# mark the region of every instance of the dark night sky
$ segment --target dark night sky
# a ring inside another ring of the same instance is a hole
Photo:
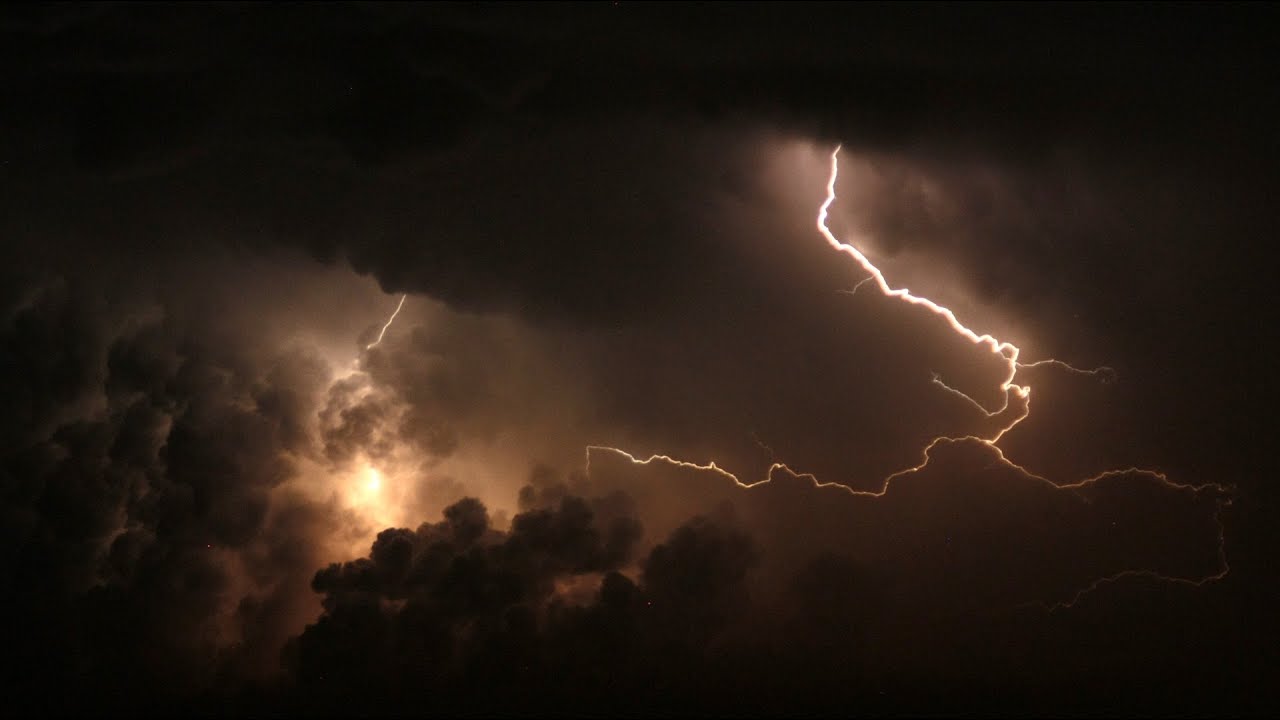
[[[1272,475],[1274,198],[1279,160],[1275,11],[1256,5],[601,4],[116,4],[12,6],[0,15],[0,627],[7,706],[26,714],[570,714],[1267,713],[1277,709],[1276,498]],[[840,145],[830,229],[881,268],[890,282],[952,309],[965,326],[1019,346],[1023,363],[1054,358],[1096,375],[1047,364],[1018,371],[1031,403],[1001,390],[1007,363],[923,308],[880,293],[853,259],[827,245],[814,223]]]

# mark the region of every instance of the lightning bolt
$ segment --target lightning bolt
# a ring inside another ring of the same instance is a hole
[[[908,288],[893,289],[888,283],[882,271],[872,263],[868,257],[854,246],[845,243],[836,238],[827,224],[829,208],[835,200],[840,145],[831,153],[831,171],[826,187],[827,194],[818,211],[816,225],[819,232],[832,248],[853,258],[868,275],[849,294],[854,294],[864,283],[873,282],[885,296],[894,297],[911,304],[920,306],[945,319],[953,331],[976,345],[986,345],[990,352],[1000,357],[1006,368],[1005,376],[999,387],[1004,398],[1000,408],[988,409],[963,392],[944,383],[935,372],[932,382],[966,401],[989,418],[1002,414],[1008,407],[1011,394],[1026,402],[1026,408],[1007,425],[1001,428],[990,441],[995,442],[1029,415],[1030,388],[1014,383],[1019,368],[1045,364],[1061,367],[1080,374],[1114,376],[1114,371],[1106,367],[1083,371],[1059,360],[1046,360],[1027,365],[1018,362],[1021,349],[1007,341],[1001,341],[989,334],[979,334],[960,322],[953,311],[927,298],[912,294]]]
[[[856,295],[859,289],[868,282],[872,281],[874,277],[868,276],[856,284],[852,289],[846,290],[837,290],[838,293],[845,294],[852,296]]]
[[[372,342],[366,345],[366,350],[371,349],[380,344],[387,331],[401,310],[407,298],[407,293],[402,295],[397,306],[381,329],[376,339]]]
[[[931,460],[933,449],[942,443],[978,442],[993,449],[1002,465],[1055,490],[1078,491],[1109,477],[1134,474],[1146,476],[1171,489],[1200,491],[1213,490],[1228,496],[1232,488],[1214,483],[1195,485],[1176,483],[1163,474],[1155,471],[1133,467],[1117,470],[1106,470],[1094,476],[1069,484],[1058,484],[1007,458],[997,444],[987,439],[971,435],[958,437],[936,437],[925,447],[919,464],[895,472],[883,479],[880,490],[857,490],[838,482],[820,482],[814,474],[795,470],[782,461],[771,464],[764,478],[750,483],[744,483],[734,474],[720,467],[714,461],[704,464],[683,461],[664,454],[654,454],[643,460],[619,448],[597,445],[588,445],[586,459],[588,472],[592,451],[602,451],[619,455],[636,465],[646,466],[659,462],[675,467],[712,472],[732,481],[741,488],[750,489],[770,482],[775,472],[781,470],[795,477],[812,481],[817,488],[835,487],[854,496],[871,497],[883,497],[894,480],[925,470]],[[1125,573],[1146,572],[1134,570]],[[1230,505],[1229,499],[1222,504]]]
[[[1219,537],[1218,556],[1221,570],[1213,574],[1197,579],[1167,576],[1154,571],[1142,569],[1128,569],[1099,579],[1079,590],[1068,600],[1050,605],[1044,604],[1039,605],[1051,614],[1072,608],[1084,597],[1104,586],[1111,585],[1130,578],[1143,578],[1155,581],[1198,588],[1223,579],[1229,574],[1230,570],[1225,551],[1225,540],[1221,518],[1215,513],[1215,518],[1219,526]]]
[[[923,470],[930,463],[931,452],[939,443],[973,441],[992,448],[1003,465],[1061,491],[1076,492],[1105,478],[1122,474],[1142,474],[1172,489],[1201,491],[1214,490],[1225,496],[1214,516],[1218,526],[1218,572],[1197,579],[1168,576],[1152,570],[1137,568],[1127,569],[1098,579],[1077,591],[1068,601],[1041,606],[1051,612],[1073,607],[1083,597],[1101,587],[1134,577],[1199,587],[1226,577],[1230,570],[1225,551],[1225,530],[1220,516],[1221,508],[1229,504],[1233,488],[1213,483],[1195,486],[1172,482],[1162,473],[1144,469],[1110,470],[1072,484],[1059,485],[1009,460],[997,444],[1002,437],[1030,414],[1030,387],[1014,382],[1020,368],[1053,367],[1073,374],[1097,377],[1104,383],[1114,382],[1118,374],[1111,368],[1104,366],[1093,369],[1080,369],[1060,360],[1048,359],[1025,363],[1019,361],[1021,350],[1016,345],[987,334],[980,334],[961,323],[953,311],[927,298],[912,294],[907,288],[893,289],[879,268],[859,249],[839,240],[827,226],[828,210],[835,200],[840,145],[831,153],[831,168],[824,201],[820,205],[816,221],[817,230],[833,249],[851,257],[869,275],[850,290],[837,291],[852,296],[868,282],[873,282],[885,296],[923,307],[946,320],[952,330],[972,343],[985,346],[1005,364],[1005,375],[999,387],[1004,397],[1000,407],[989,409],[962,391],[946,384],[937,373],[932,373],[931,382],[968,403],[988,418],[999,416],[1009,409],[1011,395],[1021,401],[1021,409],[991,437],[964,436],[960,438],[937,437],[924,448],[922,461],[917,465],[900,470],[886,477],[878,491],[859,491],[837,482],[821,482],[811,473],[799,472],[780,462],[771,463],[763,479],[746,483],[714,462],[700,465],[657,453],[643,460],[619,448],[595,445],[586,447],[586,473],[590,475],[590,459],[593,451],[616,453],[638,466],[659,462],[682,468],[711,472],[732,481],[741,488],[750,488],[772,481],[775,472],[781,470],[795,477],[811,480],[815,488],[837,487],[855,496],[882,497],[894,480]],[[756,442],[773,454],[771,449],[756,437]]]

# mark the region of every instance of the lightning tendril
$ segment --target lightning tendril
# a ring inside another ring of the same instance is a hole
[[[917,465],[900,470],[886,477],[878,491],[859,491],[837,482],[820,482],[813,474],[796,471],[783,462],[773,462],[762,479],[747,484],[714,462],[700,465],[657,453],[643,460],[619,448],[595,445],[586,447],[586,470],[589,475],[591,454],[594,450],[615,453],[640,466],[660,462],[679,467],[718,474],[744,489],[772,481],[775,472],[782,471],[796,477],[810,480],[816,488],[836,487],[855,496],[882,497],[895,479],[921,471],[929,464],[931,451],[941,442],[977,441],[993,449],[1001,463],[1057,490],[1075,492],[1110,476],[1130,473],[1144,475],[1172,489],[1217,492],[1226,497],[1218,507],[1230,505],[1231,489],[1215,483],[1193,486],[1175,483],[1159,472],[1134,468],[1107,471],[1073,484],[1057,484],[1009,460],[997,444],[1002,437],[1030,414],[1030,387],[1015,382],[1018,370],[1023,368],[1052,367],[1074,374],[1092,376],[1105,383],[1114,381],[1117,373],[1109,367],[1082,369],[1056,359],[1046,359],[1028,363],[1020,362],[1021,348],[988,334],[980,334],[961,323],[953,311],[927,298],[912,294],[907,288],[892,288],[879,268],[859,249],[838,239],[827,225],[828,211],[835,199],[840,146],[831,153],[831,168],[824,201],[820,205],[816,222],[817,230],[833,249],[851,257],[869,275],[849,290],[839,290],[842,294],[854,295],[870,281],[885,295],[922,307],[945,319],[953,331],[976,345],[984,345],[1005,364],[1005,375],[999,386],[1004,398],[999,407],[987,408],[964,392],[946,384],[937,373],[932,373],[931,382],[966,402],[988,418],[999,416],[1009,409],[1011,395],[1021,401],[1021,409],[991,437],[937,437],[924,448],[922,461]],[[1131,568],[1097,579],[1063,602],[1041,605],[1050,612],[1071,608],[1084,596],[1101,587],[1129,578],[1137,577],[1196,587],[1225,578],[1230,570],[1225,551],[1225,534],[1219,511],[1215,516],[1218,527],[1218,571],[1201,578],[1169,576],[1150,569]],[[758,437],[756,443],[774,453]]]
[[[376,339],[372,342],[366,345],[366,350],[371,349],[381,343],[385,334],[401,310],[407,298],[407,293],[402,295],[397,306],[386,322],[382,327]]]

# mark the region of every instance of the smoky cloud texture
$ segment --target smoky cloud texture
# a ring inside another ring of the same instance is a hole
[[[566,485],[541,472],[521,491],[522,511],[506,533],[489,529],[483,506],[471,499],[449,506],[438,523],[381,532],[366,558],[329,566],[312,583],[324,596],[324,613],[285,652],[298,700],[281,700],[293,710],[341,714],[376,704],[390,712],[532,712],[564,706],[589,707],[594,712],[784,712],[800,692],[808,709],[929,707],[928,692],[954,703],[971,703],[998,686],[1012,707],[1033,692],[1072,692],[1019,666],[1019,655],[1042,643],[1060,649],[1064,662],[1076,659],[1062,632],[1098,633],[1043,620],[1046,606],[1057,600],[1079,602],[1074,584],[1133,565],[1193,574],[1214,572],[1221,498],[1188,488],[1172,491],[1154,478],[1108,477],[1071,492],[990,463],[990,448],[956,443],[936,447],[920,477],[899,477],[883,497],[862,497],[780,473],[772,482],[744,491],[713,475],[597,458],[590,481],[580,476]],[[588,502],[569,489],[612,483],[641,493]],[[647,554],[627,563],[640,528],[635,516],[654,518]],[[1128,531],[1152,511],[1177,528],[1172,534]],[[972,683],[964,689],[936,683],[938,674]],[[955,671],[964,658],[982,665],[981,671]],[[1121,613],[1135,601],[1120,597]]]
[[[607,521],[585,500],[567,495],[552,507],[525,510],[513,518],[509,533],[491,529],[485,506],[469,498],[445,508],[443,522],[422,524],[417,531],[390,529],[380,532],[367,558],[330,566],[318,572],[311,585],[324,596],[324,614],[285,650],[286,661],[312,710],[347,711],[372,703],[408,711],[426,694],[438,710],[464,708],[478,692],[489,695],[490,701],[517,707],[505,686],[530,682],[529,675],[547,672],[534,644],[542,619],[570,612],[556,596],[557,582],[588,574],[603,576],[610,593],[631,593],[635,587],[615,571],[627,561],[641,528],[633,517],[615,514]]]
[[[70,712],[93,706],[126,712],[352,712],[376,702],[384,711],[533,711],[593,702],[601,709],[670,708],[782,712],[799,692],[812,708],[895,707],[927,689],[944,703],[981,701],[969,694],[1014,670],[1018,654],[1067,643],[1047,608],[1073,602],[1087,606],[1111,586],[1076,598],[1091,582],[1135,567],[1193,580],[1220,572],[1224,495],[1170,485],[1143,473],[1119,473],[1077,489],[1064,489],[1009,467],[990,447],[971,440],[935,444],[922,470],[895,478],[878,498],[773,471],[773,481],[745,490],[720,473],[636,465],[612,450],[590,450],[587,466],[561,483],[553,469],[538,470],[523,491],[501,483],[515,516],[499,525],[474,498],[447,506],[440,522],[379,532],[367,557],[330,565],[368,525],[335,497],[302,492],[318,475],[342,477],[362,464],[415,456],[413,483],[430,484],[430,469],[531,420],[511,408],[554,399],[536,388],[570,383],[528,368],[565,369],[557,359],[580,354],[572,380],[604,394],[564,395],[554,413],[596,421],[586,429],[539,424],[532,434],[562,435],[526,445],[532,456],[564,446],[578,451],[601,436],[669,441],[671,429],[696,430],[699,423],[631,425],[607,390],[629,377],[614,339],[554,336],[441,311],[416,318],[411,306],[396,333],[363,355],[364,370],[341,378],[322,355],[249,324],[239,336],[190,311],[116,318],[73,281],[30,286],[6,310],[5,358],[25,419],[5,429],[5,581],[22,590],[7,600],[8,635],[28,689],[57,678],[78,688],[76,696],[15,695],[25,708]],[[741,432],[731,415],[712,407],[694,451]],[[985,648],[974,627],[1005,633],[1028,622],[1031,628],[1020,642]],[[813,444],[800,461],[850,462],[849,446]],[[979,657],[984,671],[961,689],[949,662]],[[679,403],[625,394],[643,422],[646,404],[681,418]],[[661,372],[694,382],[718,366],[693,365]],[[1017,692],[1038,693],[1044,677],[1018,675]],[[23,395],[21,378],[61,389]],[[1176,656],[1149,666],[1153,674],[1178,665]],[[821,405],[808,408],[816,418],[837,418]],[[429,442],[446,430],[457,444]],[[787,385],[803,393],[809,377]]]
[[[6,695],[14,712],[45,715],[716,714],[1011,712],[1144,713],[1274,709],[1276,678],[1270,418],[1273,237],[1275,66],[1265,8],[710,5],[51,5],[5,9],[0,27],[0,576]],[[1051,357],[1107,373],[1076,373],[1054,363],[1017,369],[1030,399],[1002,392],[1007,365],[924,309],[881,295],[814,227],[837,144],[842,148],[830,229],[865,251],[895,285],[938,300],[976,331],[1018,343],[1028,364]]]
[[[96,705],[107,711],[155,709],[215,684],[276,672],[279,648],[291,630],[316,610],[306,584],[325,547],[324,537],[352,524],[338,505],[293,487],[307,459],[318,455],[314,424],[320,395],[332,380],[328,363],[303,345],[280,343],[265,351],[246,336],[229,336],[197,314],[174,309],[155,315],[143,295],[102,303],[98,284],[74,277],[14,279],[18,291],[4,308],[3,373],[9,405],[3,437],[4,536],[5,628],[15,669],[16,703],[33,711],[70,712]],[[39,694],[29,688],[74,682],[76,693]]]

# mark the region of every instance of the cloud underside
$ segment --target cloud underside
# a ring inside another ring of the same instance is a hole
[[[881,660],[931,673],[928,626],[946,634],[978,622],[1001,624],[1029,613],[1047,623],[1054,606],[1089,604],[1096,580],[1126,576],[1128,587],[1184,587],[1225,570],[1219,513],[1229,499],[1215,488],[1191,489],[1145,471],[1116,472],[1071,488],[1031,475],[978,439],[937,440],[918,467],[880,483],[878,495],[774,468],[767,481],[744,488],[723,470],[700,470],[658,460],[641,465],[616,450],[582,449],[593,436],[635,436],[635,426],[607,423],[551,442],[577,449],[567,480],[541,469],[515,498],[526,476],[500,480],[496,496],[518,513],[504,528],[474,499],[450,506],[442,523],[380,533],[369,557],[314,571],[350,551],[351,540],[375,529],[337,494],[307,492],[308,484],[341,482],[364,463],[421,459],[400,481],[424,490],[414,504],[425,517],[469,490],[463,483],[443,484],[430,468],[487,441],[511,407],[548,400],[543,382],[521,390],[505,365],[477,359],[520,352],[517,368],[552,368],[563,346],[482,318],[404,315],[405,326],[366,355],[367,371],[340,378],[305,343],[280,346],[252,329],[219,332],[196,315],[118,324],[66,283],[27,292],[11,309],[6,342],[12,405],[24,420],[6,427],[7,581],[20,589],[12,635],[21,654],[46,658],[30,668],[57,678],[79,673],[93,698],[118,685],[162,704],[203,692],[232,698],[248,684],[300,683],[305,692],[276,699],[327,698],[343,709],[381,695],[411,704],[417,682],[435,683],[444,708],[490,676],[506,678],[493,707],[520,697],[556,667],[602,697],[618,689],[609,678],[624,674],[633,689],[658,681],[681,687],[679,677],[710,661],[723,681],[753,669],[728,661],[736,652],[767,667],[781,645],[831,653],[831,661],[868,667]],[[798,471],[809,457],[856,467],[859,459],[830,448],[818,455],[795,454]],[[805,664],[799,656],[782,653],[785,674]],[[167,680],[161,697],[142,689],[159,676]],[[849,634],[837,650],[823,639],[830,631]],[[663,443],[660,423],[641,437]],[[478,390],[458,395],[460,381]]]
[[[520,712],[585,703],[600,708],[781,711],[787,707],[902,707],[905,693],[932,692],[949,703],[970,702],[998,683],[1006,694],[992,708],[1035,689],[1068,692],[1018,660],[1036,644],[1062,649],[1061,663],[1078,662],[1064,644],[1093,632],[1044,612],[1055,600],[1098,612],[1097,598],[1082,600],[1077,588],[1094,578],[1138,566],[1199,578],[1219,571],[1219,497],[1136,472],[1108,476],[1076,489],[1060,489],[1010,467],[979,441],[945,441],[931,448],[927,465],[894,479],[881,497],[862,496],[780,471],[768,482],[744,489],[720,472],[679,467],[659,460],[643,466],[612,450],[593,451],[591,474],[563,484],[543,474],[521,491],[521,508],[508,533],[487,528],[483,507],[471,499],[449,507],[441,522],[381,533],[367,558],[328,567],[312,583],[324,596],[325,614],[290,644],[284,656],[312,711],[380,702],[391,710],[430,707],[444,712],[482,708]],[[1146,573],[1144,593],[1109,597],[1100,606],[1126,613],[1151,601],[1145,593],[1169,583]],[[1164,526],[1155,532],[1143,519],[1158,508]],[[589,501],[571,493],[573,487],[607,493]],[[967,678],[968,688],[950,688],[938,678]],[[1176,613],[1147,622],[1166,627],[1181,621]],[[1022,626],[1024,637],[1000,635]],[[645,518],[645,543],[636,518]],[[929,708],[927,698],[906,701]],[[1104,660],[1098,672],[1116,670]]]

